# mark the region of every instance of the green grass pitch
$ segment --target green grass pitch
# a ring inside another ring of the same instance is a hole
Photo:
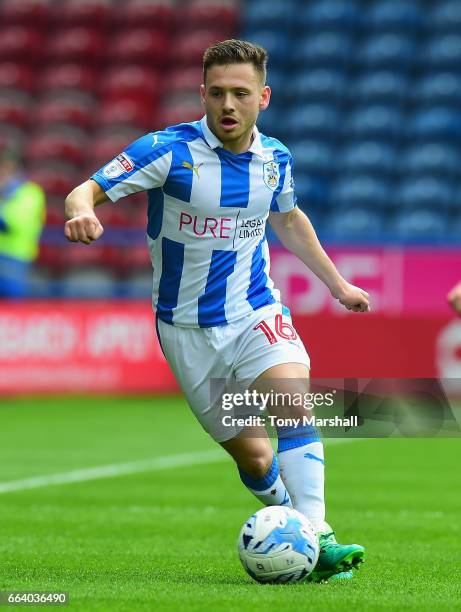
[[[361,543],[367,547],[367,561],[352,582],[331,584],[258,585],[245,575],[236,553],[236,538],[242,523],[260,505],[241,485],[232,462],[227,460],[85,481],[0,493],[0,590],[68,591],[71,610],[149,611],[210,610],[216,611],[309,610],[461,610],[460,439],[381,439],[328,444],[326,449],[328,518],[336,530],[339,541]],[[2,399],[0,403],[0,484],[14,480],[211,449],[216,445],[204,434],[180,398],[76,398]]]

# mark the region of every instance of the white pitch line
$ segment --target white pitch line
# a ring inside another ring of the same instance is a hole
[[[228,456],[220,448],[207,451],[193,452],[173,455],[132,462],[115,464],[75,470],[61,473],[38,476],[12,481],[0,483],[0,494],[55,485],[89,481],[151,471],[159,471],[172,468],[219,462],[227,460]]]
[[[156,471],[202,464],[221,462],[228,459],[228,455],[222,450],[218,448],[207,451],[193,452],[173,455],[125,463],[106,465],[69,471],[61,473],[38,476],[0,483],[0,494],[58,485],[89,481],[145,472]],[[335,444],[354,441],[357,439],[345,439],[340,438],[329,440],[329,444]]]

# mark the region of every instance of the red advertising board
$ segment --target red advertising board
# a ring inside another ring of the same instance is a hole
[[[361,378],[375,377],[380,378],[402,377],[417,378],[461,378],[461,319],[439,316],[389,316],[377,314],[357,314],[346,318],[327,315],[307,317],[301,316],[294,317],[295,326],[302,338],[311,357],[312,376],[318,378],[354,377]]]
[[[0,392],[7,393],[86,391],[109,392],[132,392],[169,391],[176,388],[174,379],[163,356],[156,336],[153,312],[146,303],[128,302],[32,302],[10,305],[0,304]]]

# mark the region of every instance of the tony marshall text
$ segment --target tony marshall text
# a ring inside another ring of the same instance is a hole
[[[221,419],[224,426],[229,427],[264,426],[268,423],[273,427],[288,427],[297,428],[303,426],[328,427],[358,427],[358,416],[352,416],[349,418],[345,418],[337,416],[330,418],[322,418],[311,415],[300,418],[283,418],[273,415],[261,416],[233,417],[230,415],[226,415]]]

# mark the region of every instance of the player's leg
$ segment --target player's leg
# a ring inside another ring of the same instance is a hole
[[[292,326],[288,310],[277,304],[257,311],[254,318],[248,322],[247,327],[240,335],[236,347],[236,378],[245,387],[250,386],[260,393],[270,395],[272,390],[290,397],[296,394],[303,398],[309,391],[309,371],[310,361],[304,346]],[[308,517],[318,532],[324,531],[325,510],[324,493],[324,466],[323,447],[317,429],[311,426],[295,427],[286,426],[278,429],[278,455],[281,474],[292,500],[294,507]],[[287,406],[279,404],[269,410],[276,416],[286,418],[299,418],[301,422],[306,413],[304,406],[290,401]]]
[[[243,483],[264,505],[291,505],[291,500],[279,474],[278,462],[264,428],[253,429],[229,425],[223,425],[223,412],[220,403],[221,396],[226,387],[226,382],[232,369],[232,363],[227,361],[228,357],[232,361],[235,330],[222,328],[218,332],[206,329],[178,328],[157,320],[157,333],[165,356],[194,414],[207,433],[227,451],[235,460]]]
[[[316,429],[310,426],[301,428],[287,426],[278,429],[278,454],[282,478],[292,499],[294,508],[304,513],[313,523],[318,532],[321,548],[319,562],[312,578],[320,581],[340,572],[352,564],[358,563],[363,557],[363,547],[356,545],[344,546],[337,543],[330,527],[325,521],[324,480],[324,463],[323,446]],[[303,345],[292,325],[288,310],[275,305],[261,309],[257,318],[240,337],[235,365],[236,377],[238,381],[253,381],[253,387],[262,392],[274,391],[289,394],[309,392],[309,373],[310,361]],[[306,414],[304,408],[291,401],[287,404],[292,417],[301,417]],[[285,405],[271,408],[284,417],[289,416]]]
[[[278,454],[281,476],[292,498],[293,507],[309,518],[319,536],[320,550],[319,561],[310,579],[317,581],[325,580],[336,574],[340,577],[352,577],[348,570],[363,561],[364,547],[355,544],[345,545],[337,543],[334,532],[325,519],[324,471],[325,464],[323,446],[316,428],[311,426],[297,427],[283,426],[278,429]],[[286,397],[301,393],[304,398],[309,391],[309,371],[306,365],[298,363],[286,363],[273,366],[264,371],[254,382],[252,387],[260,393],[268,393],[274,391]],[[270,410],[285,421],[290,417],[301,418],[306,410],[294,402],[288,402],[284,405],[278,405],[276,401]]]
[[[277,428],[278,442],[278,458],[282,477],[291,496],[294,508],[309,518],[316,532],[325,532],[324,459],[323,445],[316,427],[309,425],[292,426],[285,425]],[[251,385],[257,392],[269,396],[275,392],[286,398],[296,396],[304,398],[309,391],[309,370],[304,363],[286,363],[273,366],[264,371]],[[269,411],[287,423],[289,419],[300,419],[300,424],[307,413],[303,405],[286,400],[283,404],[277,400],[269,407]]]
[[[292,506],[291,500],[280,473],[277,456],[273,450],[265,429],[255,428],[247,428],[238,435],[230,440],[221,442],[221,446],[230,454],[236,463],[243,484],[265,505],[281,505]]]

